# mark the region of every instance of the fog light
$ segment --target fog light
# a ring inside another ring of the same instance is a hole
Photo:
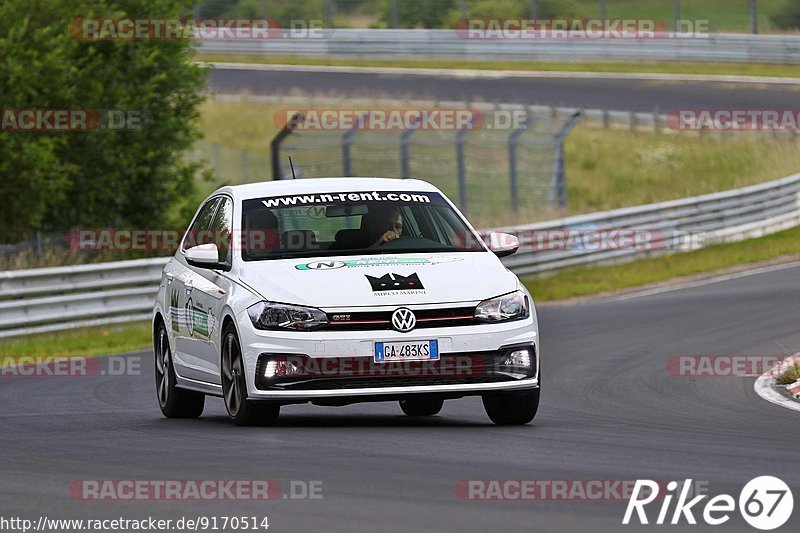
[[[264,364],[263,377],[267,379],[278,377],[284,377],[296,375],[301,373],[304,365],[302,358],[298,356],[299,357],[293,357],[269,360]]]
[[[532,353],[530,348],[522,348],[513,351],[508,354],[502,364],[502,366],[521,367],[531,367],[532,363]]]

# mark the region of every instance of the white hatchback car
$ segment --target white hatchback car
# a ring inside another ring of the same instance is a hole
[[[275,422],[282,405],[309,402],[320,405],[344,405],[357,402],[397,400],[408,416],[430,416],[439,412],[445,400],[480,394],[488,416],[497,424],[526,424],[534,418],[539,404],[539,346],[537,317],[530,293],[497,257],[515,253],[520,242],[510,234],[488,234],[488,246],[441,191],[424,181],[368,178],[329,178],[269,182],[221,188],[202,203],[176,253],[164,269],[154,309],[153,322],[157,399],[166,417],[196,417],[202,414],[206,394],[223,398],[229,416],[239,425]]]

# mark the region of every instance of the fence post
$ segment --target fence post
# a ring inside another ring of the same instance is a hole
[[[575,113],[555,136],[555,154],[551,187],[550,194],[550,206],[557,205],[562,208],[567,207],[568,200],[567,196],[565,166],[564,151],[564,140],[569,133],[580,121],[583,113],[579,111]]]
[[[464,159],[464,147],[465,139],[468,129],[460,129],[456,135],[456,148],[457,168],[460,209],[466,214],[467,213],[468,203],[466,177],[466,169]]]
[[[280,150],[281,144],[285,138],[289,136],[303,117],[302,113],[296,112],[292,117],[276,135],[271,142],[271,156],[272,180],[278,180],[283,179],[280,170]]]
[[[516,158],[516,143],[519,136],[527,130],[532,119],[529,115],[520,127],[512,131],[508,139],[509,166],[510,192],[511,209],[516,212],[518,208],[518,184]]]
[[[401,135],[400,138],[401,178],[406,178],[410,177],[409,154],[409,144],[411,136],[417,131],[417,128],[406,129]]]
[[[359,118],[351,129],[344,133],[341,138],[341,145],[343,165],[343,176],[348,177],[352,176],[351,160],[350,153],[350,146],[354,136],[359,130],[364,118],[371,113],[367,112],[359,116]]]
[[[391,0],[391,23],[393,29],[398,29],[399,27],[398,3],[398,0]]]
[[[680,32],[681,28],[680,26],[681,16],[681,11],[680,0],[673,0],[673,9],[674,31],[676,34]]]

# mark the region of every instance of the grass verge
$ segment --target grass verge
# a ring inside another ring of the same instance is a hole
[[[702,250],[665,256],[642,259],[631,263],[590,268],[576,268],[566,269],[550,277],[522,279],[538,302],[557,301],[575,297],[588,296],[617,291],[672,279],[717,271],[739,265],[744,265],[791,255],[800,254],[800,227],[759,238],[712,246]]]
[[[790,385],[800,380],[800,362],[798,362],[789,367],[787,370],[776,379],[776,383],[780,385]]]
[[[507,189],[507,173],[504,169],[507,153],[504,145],[494,151],[478,150],[481,160],[467,159],[467,173],[482,185],[492,183],[484,190],[499,191],[496,195],[484,195],[482,204],[495,203],[495,208],[471,209],[470,217],[475,226],[486,227],[513,224],[674,199],[731,189],[784,177],[800,170],[800,140],[788,137],[773,137],[756,133],[731,136],[699,136],[684,132],[669,134],[601,128],[584,123],[579,125],[567,138],[565,149],[570,212],[558,210],[522,209],[516,214],[509,210],[503,195]],[[206,140],[197,146],[200,155],[208,161],[218,160],[218,182],[199,185],[209,193],[220,183],[235,184],[269,178],[268,141],[279,131],[274,115],[282,110],[298,108],[296,104],[240,100],[234,101],[209,99],[201,107],[201,128]],[[429,174],[416,176],[432,181],[451,194],[455,178],[447,174],[447,167],[438,167]],[[306,158],[325,161],[322,148],[295,159],[295,166],[302,167]],[[315,105],[309,96],[309,108],[362,108],[342,99],[341,104]],[[489,156],[496,159],[498,172],[493,175],[482,175],[487,171],[484,162]],[[454,160],[450,149],[442,152],[453,165],[451,172],[455,173]],[[242,151],[248,152],[249,164],[246,170],[242,164]],[[394,160],[391,150],[385,159],[376,160],[380,165]],[[223,147],[213,154],[213,143]],[[534,170],[527,166],[520,174],[530,173]],[[331,157],[332,173],[338,169]],[[380,166],[369,169],[380,175]],[[381,110],[389,106],[378,104]]]
[[[800,65],[739,64],[675,62],[661,61],[630,61],[626,62],[608,61],[584,61],[556,62],[513,60],[485,61],[480,60],[458,59],[439,60],[431,59],[382,59],[307,57],[301,56],[229,54],[200,54],[196,57],[198,61],[261,64],[323,66],[376,67],[451,69],[501,70],[556,72],[634,73],[710,75],[754,76],[800,78]]]
[[[113,325],[84,328],[4,339],[0,339],[0,359],[28,357],[110,355],[145,349],[151,347],[151,327],[149,322],[136,322],[123,325]]]

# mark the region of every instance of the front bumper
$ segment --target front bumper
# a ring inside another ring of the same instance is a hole
[[[499,324],[486,324],[419,330],[406,333],[391,331],[346,331],[292,332],[259,331],[252,328],[246,315],[239,317],[241,346],[243,350],[249,398],[292,402],[344,398],[360,401],[391,399],[411,394],[439,394],[454,397],[482,394],[495,391],[518,391],[539,388],[539,338],[534,314],[529,319]],[[410,365],[412,371],[408,374],[376,375],[366,368],[374,368],[385,363],[372,365],[375,341],[384,342],[438,339],[442,363],[478,357],[484,358],[483,372],[457,375],[419,372],[419,365]],[[292,356],[309,360],[313,367],[348,369],[339,375],[323,372],[313,376],[304,375],[300,378],[271,383],[256,377],[263,374],[264,360]],[[534,352],[532,367],[525,372],[505,372],[494,367],[491,359],[500,357],[511,348],[530,345]]]

